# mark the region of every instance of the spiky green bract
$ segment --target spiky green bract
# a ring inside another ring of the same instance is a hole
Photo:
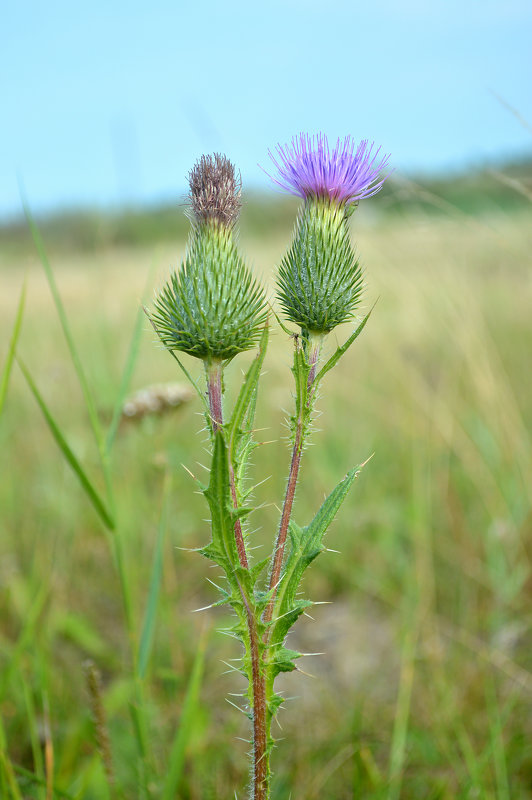
[[[340,324],[350,319],[360,301],[363,285],[362,271],[350,241],[347,219],[348,213],[346,205],[324,197],[308,197],[300,211],[296,224],[292,245],[280,264],[277,282],[278,298],[287,318],[305,331],[327,333]]]
[[[152,320],[163,344],[170,350],[182,351],[198,358],[227,361],[239,353],[255,347],[266,317],[264,290],[257,283],[238,251],[231,229],[213,220],[194,226],[185,258],[179,270],[174,272],[156,299]]]

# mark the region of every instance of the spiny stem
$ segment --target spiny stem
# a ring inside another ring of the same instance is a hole
[[[223,368],[221,360],[217,359],[205,360],[204,362],[205,366],[211,422],[214,435],[223,428],[222,389],[222,374]],[[234,525],[235,538],[240,565],[244,568],[249,568],[242,528],[240,520],[236,519]],[[229,463],[229,472],[231,493],[234,507],[237,508],[238,503],[233,465]]]
[[[261,661],[259,635],[256,618],[245,591],[239,581],[239,587],[245,608],[249,637],[252,668],[251,686],[252,690],[253,742],[253,800],[269,800],[269,760],[267,746],[267,719],[266,682]]]
[[[283,564],[285,546],[298,478],[305,435],[304,425],[305,405],[308,409],[314,397],[315,388],[314,383],[324,336],[310,334],[307,344],[307,357],[310,368],[307,381],[307,396],[302,400],[297,416],[291,462],[276,544],[270,574],[269,589],[272,594],[264,614],[264,621],[267,625],[272,619],[275,598]]]
[[[253,800],[268,800],[269,790],[269,768],[267,746],[267,711],[265,677],[263,673],[260,652],[259,634],[254,609],[243,586],[238,582],[241,596],[246,612],[246,618],[249,636],[252,671],[251,681],[252,697],[253,731]],[[212,430],[215,434],[223,429],[222,390],[222,362],[218,360],[205,361],[205,365]],[[234,527],[239,563],[244,568],[249,568],[240,520],[236,519]],[[233,464],[229,461],[230,486],[234,507],[238,505]]]
[[[213,433],[217,433],[223,426],[222,397],[222,372],[223,370],[222,361],[218,359],[206,359],[204,362],[206,374],[209,405]]]

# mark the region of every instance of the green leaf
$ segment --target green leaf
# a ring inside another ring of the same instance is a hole
[[[65,439],[59,427],[53,418],[34,382],[29,372],[21,360],[17,358],[21,370],[44,416],[50,430],[57,444],[76,475],[83,489],[106,528],[110,530],[115,530],[115,522],[106,505],[95,488]]]
[[[214,447],[209,484],[204,494],[208,502],[211,514],[212,542],[208,548],[204,548],[202,552],[217,561],[224,567],[229,578],[239,564],[234,529],[235,516],[239,514],[232,509],[232,500],[230,488],[228,459],[226,445],[222,431],[217,431],[214,437]]]
[[[26,291],[26,283],[24,283],[18,305],[17,312],[9,346],[6,362],[3,369],[0,384],[0,416],[1,416],[5,401],[13,362],[17,344],[20,333],[25,303]]]
[[[167,499],[170,481],[168,480],[165,488],[156,544],[153,561],[147,604],[140,641],[137,660],[137,673],[140,678],[144,678],[152,646],[160,588],[162,578],[163,556],[163,546],[167,528]]]
[[[149,781],[147,775],[147,751],[148,751],[146,727],[144,713],[144,709],[139,707],[135,702],[129,702],[129,710],[132,722],[134,738],[138,756],[137,765],[137,787],[139,800],[148,800],[149,794],[148,785]]]
[[[15,776],[13,766],[7,753],[6,739],[1,717],[0,718],[0,789],[2,789],[2,796],[9,800],[24,800],[18,786]],[[9,796],[5,793],[7,788],[9,788]]]
[[[316,380],[316,385],[320,383],[325,374],[331,370],[334,367],[341,357],[348,349],[358,337],[364,328],[375,306],[375,303],[356,329],[342,346],[338,347],[334,354],[329,359],[322,368],[318,374]]]
[[[185,761],[186,747],[190,739],[198,709],[200,689],[202,681],[206,644],[206,636],[203,636],[200,642],[188,684],[178,728],[171,749],[167,775],[162,794],[162,800],[175,800],[183,774]]]
[[[229,437],[229,441],[233,442],[247,415],[250,406],[256,393],[258,382],[268,343],[269,333],[269,326],[265,324],[262,334],[257,355],[248,370],[235,405],[228,428]]]
[[[47,785],[45,778],[41,778],[27,769],[17,764],[13,764],[13,770],[27,781],[31,781],[32,783],[45,789]],[[74,795],[56,787],[53,788],[54,800],[76,800]]]
[[[21,661],[28,649],[34,647],[37,631],[43,610],[49,598],[49,589],[43,581],[29,607],[25,612],[23,626],[16,642],[9,651],[9,657],[5,662],[5,666],[0,673],[0,704],[4,699],[12,677],[14,673],[21,673]]]
[[[262,334],[257,355],[248,370],[235,405],[227,430],[228,442],[228,454],[235,476],[235,487],[238,500],[240,501],[245,470],[250,454],[255,446],[252,439],[258,387],[261,371],[268,344],[269,328],[266,324]]]
[[[289,525],[290,551],[279,584],[274,610],[271,637],[271,652],[269,660],[273,670],[273,678],[280,670],[287,671],[286,654],[279,656],[278,649],[282,646],[288,631],[311,602],[297,597],[300,582],[305,570],[323,549],[323,537],[332,522],[361,468],[357,467],[349,472],[326,499],[310,524],[301,529],[293,520]]]
[[[71,357],[83,394],[92,428],[102,459],[102,466],[106,469],[103,456],[104,452],[104,445],[102,429],[96,408],[83,368],[82,363],[75,345],[66,314],[44,246],[40,233],[34,221],[28,205],[23,199],[23,206],[26,218],[33,240],[46,276]]]
[[[85,655],[107,664],[113,663],[117,652],[107,644],[99,631],[94,628],[86,618],[77,613],[66,610],[58,613],[54,616],[53,636],[59,636],[74,643]]]

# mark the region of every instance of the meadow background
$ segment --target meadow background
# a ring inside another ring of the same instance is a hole
[[[324,603],[298,622],[290,642],[310,656],[280,682],[287,698],[274,759],[273,800],[522,800],[532,797],[532,392],[531,388],[532,316],[531,5],[523,0],[373,2],[298,0],[185,4],[174,0],[78,4],[30,0],[3,7],[0,28],[0,701],[0,800],[222,800],[245,796],[248,721],[225,701],[243,685],[230,667],[239,645],[217,631],[231,622],[223,608],[192,613],[216,600],[216,571],[192,549],[208,542],[206,509],[183,465],[201,477],[206,445],[198,400],[132,420],[121,416],[126,400],[147,386],[184,380],[139,311],[183,256],[188,228],[184,200],[187,172],[202,153],[225,152],[242,172],[245,198],[239,239],[256,273],[273,291],[275,267],[289,243],[298,203],[268,190],[267,151],[301,131],[376,140],[396,170],[379,195],[359,205],[351,231],[366,271],[365,311],[378,301],[363,334],[323,385],[313,444],[305,453],[294,518],[303,524],[347,470],[371,456],[327,537],[328,548],[305,578],[306,595]],[[255,456],[257,545],[272,543],[290,457],[284,422],[292,401],[290,340],[274,325],[258,407],[261,447]],[[227,404],[249,357],[241,356],[228,371]],[[329,351],[350,332],[346,326],[330,337]]]
[[[321,604],[298,623],[291,643],[311,655],[280,682],[290,701],[281,715],[282,739],[274,757],[274,798],[528,798],[532,790],[531,649],[532,468],[530,371],[532,282],[531,170],[522,163],[499,175],[479,173],[423,185],[398,179],[353,216],[353,234],[367,270],[366,307],[379,299],[366,331],[323,387],[314,443],[305,456],[295,518],[304,523],[341,475],[374,453],[327,537],[330,549],[307,574],[305,591]],[[201,546],[209,539],[204,506],[182,464],[200,476],[206,439],[197,399],[163,414],[119,422],[110,454],[109,478],[116,505],[117,531],[107,530],[60,448],[20,369],[14,363],[0,425],[2,535],[0,601],[1,796],[8,798],[223,798],[244,790],[247,720],[223,699],[243,687],[238,676],[225,670],[239,645],[216,632],[230,621],[222,609],[191,613],[215,600],[208,561],[183,549]],[[43,220],[41,234],[71,336],[104,431],[108,431],[127,384],[127,394],[153,383],[183,381],[176,364],[163,352],[139,310],[184,251],[186,224],[180,207],[140,214],[80,215]],[[27,293],[16,349],[56,424],[101,498],[105,498],[105,482],[85,403],[47,277],[28,228],[22,224],[2,230],[1,342],[4,366],[23,285]],[[274,536],[289,456],[283,424],[291,402],[291,342],[275,325],[258,410],[259,437],[266,442],[256,456],[257,497],[265,505],[256,515],[257,545]],[[287,244],[297,204],[251,196],[244,206],[240,239],[258,274],[272,286],[272,270]],[[116,782],[109,787],[94,725],[94,702],[88,689],[87,661],[99,670]],[[246,356],[230,367],[236,383]]]

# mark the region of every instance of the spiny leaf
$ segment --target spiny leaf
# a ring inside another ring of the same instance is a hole
[[[295,668],[294,660],[298,659],[302,655],[297,651],[283,647],[276,648],[272,661],[274,663],[276,672],[292,672]]]
[[[234,408],[228,428],[228,437],[230,442],[234,441],[237,432],[241,427],[254,394],[256,390],[268,343],[269,329],[268,325],[264,325],[258,352],[247,372]]]
[[[308,362],[299,336],[294,338],[294,360],[292,371],[295,380],[296,394],[295,402],[296,410],[295,416],[291,418],[292,435],[294,435],[298,423],[298,419],[301,419],[302,430],[301,433],[301,443],[304,439],[310,421],[312,410],[312,405],[309,401],[308,390],[308,380],[310,372],[310,366]]]
[[[356,329],[346,341],[343,345],[339,346],[333,355],[328,360],[317,375],[316,381],[316,385],[320,383],[325,374],[333,368],[342,356],[358,337],[364,328],[375,306],[375,303]]]
[[[230,490],[229,471],[226,445],[222,432],[218,430],[214,438],[214,446],[209,484],[204,494],[210,507],[212,531],[212,552],[221,553],[234,570],[238,564],[238,553],[234,533],[234,514],[231,507],[232,499]]]
[[[277,661],[276,649],[282,645],[288,631],[303,612],[311,603],[296,596],[304,571],[323,549],[323,537],[339,509],[361,467],[357,467],[349,472],[331,493],[321,506],[311,523],[304,528],[300,528],[294,521],[290,522],[289,530],[290,542],[290,551],[280,580],[274,609],[272,630],[270,638],[272,652],[270,658],[274,675],[279,671]]]
[[[267,323],[263,330],[257,355],[250,366],[246,375],[239,394],[227,429],[228,443],[228,455],[234,471],[237,496],[241,499],[243,490],[242,485],[246,467],[250,455],[255,445],[252,440],[252,432],[255,412],[258,387],[261,371],[268,344],[269,330]]]

